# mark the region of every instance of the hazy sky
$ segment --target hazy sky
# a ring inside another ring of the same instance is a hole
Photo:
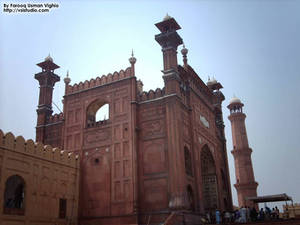
[[[42,61],[50,53],[55,63],[62,67],[55,72],[63,79],[55,85],[53,100],[62,110],[61,102],[64,91],[63,77],[69,69],[72,84],[130,67],[128,60],[133,47],[137,59],[136,68],[136,76],[143,81],[145,90],[163,87],[162,72],[163,65],[161,48],[154,39],[154,35],[160,33],[154,24],[161,21],[167,13],[176,19],[182,28],[179,32],[189,50],[188,61],[205,83],[208,76],[213,76],[224,85],[223,92],[226,98],[223,107],[231,181],[232,186],[235,182],[234,163],[231,153],[232,147],[230,122],[227,118],[229,113],[226,107],[234,93],[245,104],[244,111],[247,115],[246,125],[250,147],[253,149],[252,159],[256,181],[259,183],[258,190],[259,195],[286,193],[292,196],[295,202],[300,202],[300,130],[300,103],[299,99],[300,73],[300,1],[279,0],[235,1],[109,1],[60,1],[58,9],[53,9],[50,13],[30,14],[8,14],[2,12],[5,1],[1,0],[0,28],[0,128],[5,132],[11,131],[16,135],[22,135],[27,139],[35,139],[36,111],[38,100],[39,86],[33,75],[41,70],[35,64]],[[236,190],[232,187],[234,204],[237,204]],[[182,56],[178,53],[178,61],[182,65]]]

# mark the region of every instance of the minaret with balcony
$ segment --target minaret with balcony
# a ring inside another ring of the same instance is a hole
[[[233,150],[230,152],[233,154],[235,163],[236,184],[234,185],[237,191],[239,207],[244,206],[257,207],[257,205],[252,202],[246,200],[247,197],[257,197],[257,188],[258,184],[255,180],[251,158],[252,150],[249,146],[248,141],[245,123],[246,116],[243,112],[243,108],[244,104],[238,98],[234,97],[231,100],[228,106],[227,106],[230,111],[230,116],[228,117],[231,123],[232,132]]]
[[[52,114],[53,110],[52,109],[52,98],[54,86],[56,82],[60,81],[60,77],[54,73],[55,68],[56,69],[60,67],[54,63],[52,58],[49,53],[49,56],[45,58],[43,62],[36,64],[43,70],[35,75],[35,79],[39,81],[40,88],[39,95],[39,100],[37,112],[37,116],[36,137],[36,141],[39,142],[45,143],[46,136],[45,129],[46,131],[46,126],[49,118]]]

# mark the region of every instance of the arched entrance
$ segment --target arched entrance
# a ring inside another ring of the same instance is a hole
[[[206,144],[202,149],[201,152],[201,162],[202,186],[203,200],[204,208],[205,212],[207,212],[215,210],[218,206],[218,199],[217,180],[215,162],[210,150]]]

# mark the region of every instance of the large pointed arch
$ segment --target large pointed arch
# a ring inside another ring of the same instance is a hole
[[[206,212],[213,211],[218,207],[218,191],[217,178],[215,161],[210,149],[209,149],[208,145],[204,145],[204,146],[201,150],[200,161],[201,159],[201,163],[202,185],[202,189],[203,199],[204,209]]]

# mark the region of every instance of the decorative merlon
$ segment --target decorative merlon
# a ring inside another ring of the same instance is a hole
[[[91,88],[111,83],[115,81],[121,80],[125,78],[131,77],[132,75],[131,71],[131,67],[128,67],[125,71],[123,70],[119,71],[121,72],[116,72],[116,70],[113,74],[109,73],[108,75],[104,75],[95,79],[87,80],[78,84],[76,83],[73,85],[68,85],[66,94],[70,94],[74,93]]]
[[[4,134],[0,128],[0,151],[13,151],[37,158],[39,158],[42,160],[48,160],[54,163],[62,164],[68,166],[74,167],[78,167],[79,165],[78,155],[68,152],[59,148],[53,148],[52,146],[34,142],[32,139],[26,140],[21,136],[16,137],[10,132]]]

